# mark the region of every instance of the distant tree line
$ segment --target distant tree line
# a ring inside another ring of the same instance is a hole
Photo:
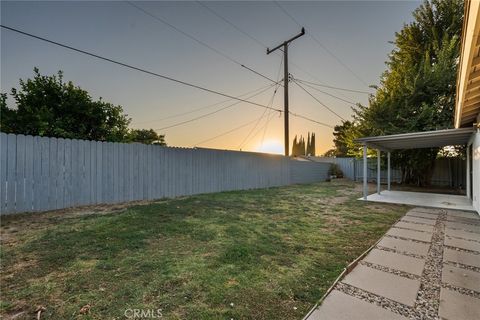
[[[298,139],[296,135],[293,141],[291,156],[315,156],[315,133],[310,134],[308,132],[307,141],[306,143],[305,140],[302,135]]]
[[[164,135],[160,135],[152,129],[129,129],[131,120],[124,112],[122,106],[109,103],[101,99],[94,101],[89,93],[70,82],[64,82],[62,70],[55,75],[49,76],[41,75],[38,68],[34,68],[34,79],[20,80],[19,89],[11,88],[11,95],[15,103],[15,107],[10,109],[7,105],[7,93],[1,93],[0,100],[0,131],[9,133],[101,141],[120,142],[138,142],[146,144],[153,144],[166,145]]]

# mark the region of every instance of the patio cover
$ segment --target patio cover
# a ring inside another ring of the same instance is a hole
[[[384,151],[388,151],[398,149],[413,149],[459,145],[466,145],[474,131],[473,127],[468,128],[450,129],[421,132],[418,132],[401,134],[382,136],[366,137],[357,139],[356,141],[367,146]]]
[[[355,141],[363,145],[363,186],[364,200],[367,200],[368,195],[367,178],[367,147],[377,149],[377,192],[379,196],[381,192],[380,177],[381,162],[380,159],[382,150],[387,152],[387,190],[391,191],[391,180],[390,151],[398,149],[414,149],[449,146],[460,145],[467,145],[474,131],[473,127],[465,128],[449,129],[430,131],[409,133],[383,136],[366,137],[358,139]],[[467,197],[471,199],[470,190],[470,176],[467,174]],[[467,153],[467,172],[470,171],[469,153]]]

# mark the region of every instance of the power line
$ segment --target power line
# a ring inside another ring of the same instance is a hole
[[[202,6],[214,15],[219,18],[226,23],[234,28],[241,33],[249,38],[255,42],[264,49],[266,49],[269,47],[265,43],[259,40],[239,27],[229,20],[207,5],[200,1],[196,1]],[[290,64],[299,70],[303,72],[311,77],[316,80],[321,81],[320,79],[308,71],[303,68],[292,61],[290,61]],[[338,88],[332,86],[326,85],[322,85],[328,88],[332,88],[360,93],[365,93],[369,94],[368,92]],[[255,73],[257,72],[249,68],[243,65],[241,66]],[[279,51],[274,53],[277,54],[283,59],[283,55]],[[264,75],[258,74],[262,77]],[[272,80],[269,77],[268,80]]]
[[[359,76],[347,65],[339,58],[329,49],[318,40],[315,36],[308,32],[308,36],[312,39],[323,49],[340,64],[347,70],[358,80],[368,87],[369,85]],[[280,8],[285,15],[286,15],[294,22],[299,26],[302,27],[302,26],[285,8],[276,1],[274,1],[278,8]]]
[[[74,51],[80,53],[102,60],[144,73],[177,83],[211,93],[250,104],[280,112],[282,112],[282,110],[270,107],[251,101],[243,99],[227,94],[214,90],[180,80],[144,69],[137,67],[124,63],[108,58],[70,46],[35,35],[10,27],[4,25],[0,25],[3,28],[23,35],[43,41],[52,44]]]
[[[344,88],[332,86],[316,83],[300,79],[295,79],[298,81],[309,84],[317,86],[324,87],[332,89],[346,91],[350,92],[368,94],[373,94],[370,92],[365,91],[350,89]]]
[[[168,116],[161,118],[146,121],[134,122],[136,124],[150,123],[155,122],[159,122],[170,119],[193,113],[206,109],[223,104],[232,100],[234,99],[227,99],[218,102],[200,107],[187,111]],[[269,84],[269,85],[258,88],[237,96],[239,98],[261,90],[275,86],[275,84]]]
[[[252,127],[252,128],[244,139],[240,144],[238,147],[240,150],[248,140],[248,139],[253,132],[257,127],[261,120],[265,115],[265,113],[268,111],[265,108],[261,116],[258,120],[254,127]],[[275,89],[268,105],[272,105],[276,94],[278,89],[278,85]],[[268,115],[267,118],[268,120]]]
[[[255,125],[250,131],[238,147],[241,151],[241,149],[243,146],[248,140],[247,140],[251,134],[253,132],[260,122],[261,118],[260,117],[258,121]],[[279,84],[278,84],[275,89],[271,98],[271,99],[268,104],[270,106],[272,106],[274,101],[275,96],[279,87]],[[282,65],[283,61],[283,56],[282,58],[279,65],[279,66],[276,79],[278,80],[280,78],[281,74]],[[267,122],[268,121],[268,117],[270,114],[270,110],[264,109],[262,116],[263,117],[268,110],[267,118]]]
[[[355,106],[358,104],[356,103],[342,98],[329,93],[325,91],[319,89],[315,87],[308,84],[304,83],[301,81],[297,79],[294,79],[297,81],[312,89],[329,96],[334,98],[352,105]]]
[[[196,2],[214,15],[222,20],[226,23],[233,27],[235,29],[249,38],[264,48],[267,48],[267,45],[261,41],[254,37],[237,26],[227,19],[211,8],[202,2],[200,1],[196,1]]]
[[[325,126],[333,129],[334,127],[325,123],[321,122],[318,121],[302,115],[296,113],[290,112],[289,111],[290,115],[309,121],[323,126]]]
[[[206,117],[217,113],[224,110],[232,107],[240,103],[242,101],[238,101],[234,103],[221,108],[203,115],[187,120],[180,122],[167,126],[160,128],[154,130],[159,131],[160,131],[168,129],[186,124]],[[256,96],[265,92],[275,85],[271,85],[271,86],[255,94],[248,97],[249,98]],[[266,108],[265,111],[267,110]]]
[[[130,5],[145,14],[157,21],[167,26],[180,33],[203,46],[219,55],[232,62],[270,81],[275,83],[275,81],[264,75],[256,71],[251,68],[246,66],[237,60],[233,58],[221,51],[213,47],[201,40],[186,32],[158,16],[153,14],[149,12],[143,8],[130,1],[125,1]]]
[[[202,141],[195,144],[194,146],[196,146],[210,141],[216,139],[220,137],[228,134],[235,131],[247,126],[257,121],[259,119],[257,118],[252,121],[250,121],[232,129],[222,133],[213,137]],[[262,116],[263,118],[263,115]]]
[[[294,79],[293,82],[309,95],[321,105],[332,113],[338,117],[343,120],[347,120],[345,119],[330,108],[322,102],[316,97],[313,95],[296,81]]]

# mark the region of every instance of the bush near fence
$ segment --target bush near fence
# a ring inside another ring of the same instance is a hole
[[[0,214],[51,210],[86,205],[116,203],[139,200],[144,200],[234,190],[262,188],[287,185],[295,183],[307,183],[326,180],[329,164],[298,161],[279,155],[197,148],[175,148],[152,145],[117,143],[19,135],[0,133]]]

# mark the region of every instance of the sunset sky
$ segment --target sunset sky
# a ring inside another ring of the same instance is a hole
[[[265,46],[273,47],[301,31],[299,26],[273,2],[204,2],[217,16],[197,2],[136,2],[146,13],[126,2],[72,2],[15,2],[1,1],[1,24],[11,27],[161,74],[236,96],[268,87],[271,82],[243,68],[231,60],[241,63],[273,79],[277,79],[281,65],[281,54],[266,55]],[[1,92],[9,92],[12,87],[18,87],[18,79],[32,77],[35,65],[44,74],[52,74],[63,69],[65,79],[72,81],[98,98],[123,106],[125,111],[132,119],[131,127],[159,129],[169,145],[281,152],[283,133],[283,116],[260,107],[241,103],[206,117],[171,128],[165,128],[212,112],[235,102],[222,97],[131,70],[2,29],[1,34]],[[306,28],[307,35],[298,39],[289,47],[290,73],[297,79],[339,87],[374,92],[366,85],[378,85],[388,54],[391,50],[395,32],[412,19],[411,13],[420,2],[362,1],[279,2],[286,12]],[[294,84],[290,82],[290,111],[332,126],[342,121]],[[316,132],[317,154],[332,148],[332,129],[295,117],[290,117],[291,140],[297,134],[306,136],[307,132]],[[350,119],[352,113],[349,104],[305,86],[314,96],[345,119]],[[275,96],[273,87],[250,100],[266,105],[273,99],[272,107],[283,109],[283,89],[279,88]],[[367,103],[367,94],[352,93],[317,87],[321,90],[353,102]],[[214,49],[209,49],[157,20],[152,15],[162,19]],[[214,103],[219,104],[198,110]]]

